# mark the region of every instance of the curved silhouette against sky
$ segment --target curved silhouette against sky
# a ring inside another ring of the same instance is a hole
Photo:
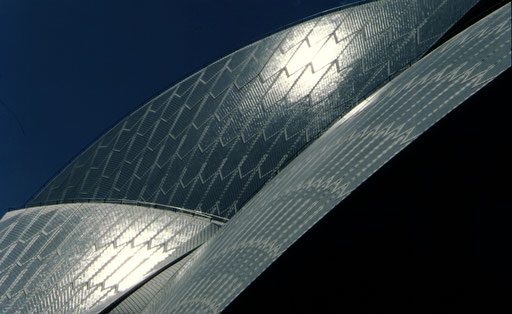
[[[332,0],[314,1],[296,0],[243,2],[230,0],[216,1],[100,1],[72,2],[60,0],[24,1],[7,0],[0,3],[0,120],[0,217],[8,207],[20,207],[78,153],[117,121],[156,94],[190,74],[217,59],[289,24],[331,8],[356,1],[352,0],[336,1]]]

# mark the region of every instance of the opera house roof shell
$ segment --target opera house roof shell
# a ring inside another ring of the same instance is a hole
[[[26,208],[10,212],[0,220],[0,309],[4,311],[35,312],[217,312],[222,310],[303,234],[385,163],[431,126],[510,66],[510,3],[504,6],[437,47],[439,40],[478,0],[431,1],[380,0],[337,9],[283,30],[232,53],[172,86],[130,114],[85,149],[28,201]]]

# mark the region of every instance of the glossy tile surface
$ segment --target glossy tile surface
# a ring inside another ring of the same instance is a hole
[[[166,210],[124,205],[84,203],[85,204],[67,204],[30,208],[9,213],[0,222],[0,308],[2,312],[83,312],[107,304],[162,266],[180,257],[204,242],[219,228],[206,220]]]
[[[118,313],[141,313],[147,305],[153,300],[160,297],[160,296],[165,290],[162,289],[170,279],[172,280],[180,268],[184,266],[190,259],[192,255],[188,255],[160,273],[131,294],[119,304],[109,312],[113,314]]]
[[[33,207],[9,213],[0,222],[0,310],[8,312],[97,312],[126,296],[113,310],[150,313],[171,312],[219,312],[228,304],[308,229],[393,156],[442,117],[510,66],[510,5],[468,29],[427,56],[421,58],[437,39],[474,4],[477,0],[382,0],[329,13],[272,35],[231,54],[187,78],[139,108],[91,145],[40,191],[30,203]],[[164,270],[129,295],[129,290],[160,270]],[[135,204],[112,204],[121,201]],[[149,208],[157,204],[163,209]]]
[[[192,254],[190,260],[166,285],[156,299],[145,308],[145,313],[167,312],[178,313],[200,313],[220,312],[290,246],[312,226],[385,163],[427,129],[505,70],[511,67],[511,7],[510,3],[469,28],[426,56],[359,105],[307,148],[247,203],[213,238]],[[486,111],[499,104],[490,103]]]
[[[183,207],[230,218],[271,178],[283,168],[314,139],[366,97],[424,54],[438,38],[474,4],[477,0],[383,0],[369,3],[334,12],[297,25],[256,42],[221,59],[165,91],[120,122],[91,145],[53,179],[28,203],[32,206],[65,202],[131,200]]]

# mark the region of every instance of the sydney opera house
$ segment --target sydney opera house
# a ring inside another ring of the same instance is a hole
[[[30,199],[24,208],[8,212],[0,221],[0,312],[65,312],[158,313],[219,312],[224,310],[293,244],[326,215],[381,167],[428,129],[511,67],[511,4],[503,3],[475,19],[468,19],[466,14],[479,4],[479,0],[380,0],[363,2],[331,10],[259,40],[224,57],[172,86],[134,111],[88,146]]]

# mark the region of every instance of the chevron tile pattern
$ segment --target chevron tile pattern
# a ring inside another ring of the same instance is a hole
[[[420,60],[358,106],[308,147],[281,172],[267,184],[210,240],[193,253],[189,263],[179,270],[177,275],[166,283],[157,297],[148,305],[143,313],[158,313],[163,311],[174,313],[219,313],[289,247],[319,220],[384,164],[426,130],[500,74],[511,67],[511,6],[509,2],[503,7],[461,33]],[[489,107],[481,110],[492,110],[501,103],[489,103]],[[314,274],[314,269],[305,269],[306,274]]]
[[[0,222],[0,309],[4,312],[18,311],[23,313],[32,312],[83,312],[111,301],[142,280],[153,271],[188,252],[204,242],[217,230],[218,226],[205,220],[167,210],[125,205],[83,203],[37,207],[9,213]]]
[[[191,259],[191,255],[187,255],[187,256],[166,269],[146,283],[140,288],[131,294],[112,310],[108,313],[141,313],[144,309],[153,299],[158,298],[163,291],[162,289],[166,284],[178,271],[182,267]]]
[[[384,0],[353,7],[313,19],[258,41],[225,57],[176,84],[132,113],[93,143],[66,167],[29,201],[28,206],[68,202],[133,200],[182,207],[230,218],[270,179],[282,169],[315,138],[372,92],[395,76],[424,54],[438,38],[474,4],[477,0]]]

